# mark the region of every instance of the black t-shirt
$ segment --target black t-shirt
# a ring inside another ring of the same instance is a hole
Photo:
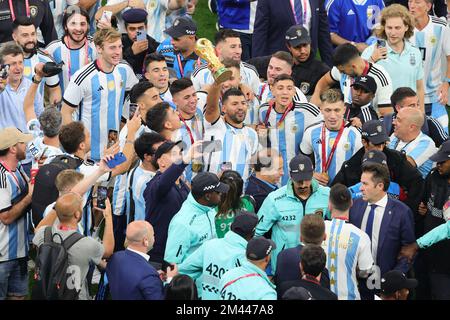
[[[313,94],[317,83],[325,73],[327,73],[330,69],[326,64],[322,62],[315,59],[312,55],[308,60],[302,63],[293,66],[293,72],[292,76],[294,79],[295,84],[304,94],[308,96]]]
[[[286,291],[293,287],[302,287],[310,292],[313,299],[318,300],[338,300],[337,296],[330,290],[325,288],[320,285],[306,280],[301,279],[299,280],[290,281],[279,284],[281,285],[277,289],[278,299],[280,300],[283,296]]]

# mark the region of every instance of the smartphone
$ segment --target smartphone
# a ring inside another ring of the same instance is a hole
[[[104,11],[103,11],[102,15],[101,20],[105,22],[110,22],[112,17],[112,11],[108,11],[106,10]]]
[[[173,270],[174,269],[174,265],[164,260],[163,259],[162,265],[161,267],[162,271],[166,272],[168,267],[170,267],[170,270]]]
[[[145,30],[138,30],[137,33],[137,38],[136,36],[137,41],[141,41],[146,40],[146,34]]]
[[[9,65],[7,64],[4,64],[0,65],[0,78],[5,79],[7,79],[9,74]]]
[[[386,47],[386,41],[381,39],[377,39],[377,46],[380,47]]]
[[[108,187],[99,186],[97,189],[97,207],[101,209],[106,209],[107,188]]]
[[[127,119],[131,120],[134,116],[138,106],[138,104],[134,103],[130,103],[129,106],[129,118]]]
[[[112,169],[121,164],[127,160],[125,155],[121,152],[118,152],[114,157],[114,158],[108,161],[107,162],[108,167],[111,169]]]
[[[230,170],[232,170],[232,163],[230,162],[225,162],[223,163],[222,163],[220,167],[220,171],[222,172]]]
[[[202,151],[200,152],[205,153],[210,153],[215,152],[222,151],[222,142],[219,140],[213,140],[211,141],[203,141],[201,145]]]

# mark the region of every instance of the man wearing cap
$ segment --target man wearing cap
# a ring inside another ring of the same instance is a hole
[[[216,237],[216,233],[214,220],[215,216],[215,211],[211,209],[218,205],[221,200],[221,195],[228,192],[229,186],[219,181],[219,179],[215,174],[207,172],[201,172],[193,178],[191,192],[183,203],[181,208],[170,222],[166,247],[164,258],[167,262],[180,264],[203,243],[208,240]]]
[[[411,108],[407,107],[400,110],[397,114],[396,118],[393,122],[394,126],[394,132],[390,139],[389,148],[402,152],[406,155],[408,161],[421,172],[424,179],[426,177],[432,168],[434,162],[429,159],[437,150],[433,140],[421,131],[424,121],[424,113],[419,109]]]
[[[197,55],[195,51],[197,28],[196,23],[189,17],[184,16],[176,19],[171,27],[164,32],[171,37],[162,42],[157,48],[157,52],[163,55],[171,72],[170,78],[175,78],[179,79],[185,77],[190,78],[194,69],[202,64],[202,60]]]
[[[28,233],[27,212],[32,200],[33,185],[29,184],[28,179],[19,162],[25,158],[26,150],[26,146],[34,137],[30,134],[23,134],[16,128],[12,127],[8,127],[0,130],[0,253],[0,300],[9,299],[24,299],[28,292],[28,273],[27,269],[28,251]]]
[[[220,300],[277,300],[277,295],[275,290],[275,286],[269,279],[265,271],[269,263],[274,249],[276,249],[276,244],[271,240],[261,237],[251,239],[247,244],[246,251],[246,261],[242,261],[242,266],[237,267],[228,271],[223,275],[219,285],[219,290]]]
[[[364,76],[360,77],[356,77],[354,82],[351,86],[352,102],[351,104],[346,104],[345,120],[351,122],[353,126],[361,128],[364,123],[371,120],[377,120],[378,116],[376,112],[373,108],[372,104],[376,93],[377,87],[375,80],[370,76]]]
[[[275,272],[277,263],[277,255],[281,250],[294,247],[298,245],[300,240],[300,226],[302,219],[305,215],[319,213],[326,217],[328,204],[329,188],[320,185],[313,177],[313,173],[314,169],[311,160],[306,156],[299,154],[292,159],[289,164],[289,168],[290,178],[285,186],[277,190],[270,193],[265,200],[258,213],[259,221],[255,234],[259,236],[263,235],[272,228],[272,238],[277,245],[277,249],[274,252],[271,265],[273,272]]]
[[[415,279],[408,279],[405,274],[398,270],[394,270],[386,273],[381,279],[381,300],[407,300],[410,290],[416,288],[419,282]]]
[[[245,260],[245,253],[248,240],[253,238],[258,219],[256,214],[243,210],[235,216],[231,225],[231,229],[226,233],[224,238],[218,239],[213,239],[205,242],[196,250],[186,258],[183,263],[179,265],[180,274],[187,274],[195,280],[198,288],[198,293],[202,300],[219,300],[219,283],[224,273],[234,268],[241,266]]]
[[[159,44],[157,41],[147,34],[147,12],[143,9],[137,8],[133,8],[123,12],[122,17],[124,21],[126,33],[122,33],[123,58],[130,64],[138,78],[142,80],[143,66],[144,60],[146,55],[155,52]],[[145,39],[141,39],[141,35],[145,35]],[[138,41],[138,34],[140,35]]]
[[[294,79],[296,87],[300,88],[303,94],[310,97],[314,92],[317,83],[323,75],[329,71],[330,69],[324,62],[317,60],[311,50],[311,38],[308,31],[302,25],[296,25],[289,28],[286,32],[286,45],[289,51],[293,55],[294,64],[292,68],[292,75]]]
[[[422,195],[423,179],[419,171],[411,165],[403,154],[395,150],[390,149],[385,146],[389,139],[381,121],[377,120],[371,120],[364,123],[362,127],[362,135],[361,140],[363,147],[356,152],[350,159],[344,162],[340,170],[333,181],[332,185],[339,183],[343,184],[349,188],[360,182],[362,170],[361,169],[362,160],[366,152],[373,150],[381,151],[386,155],[387,163],[389,170],[391,182],[395,182],[401,187],[399,199],[409,206],[413,212],[416,212]]]

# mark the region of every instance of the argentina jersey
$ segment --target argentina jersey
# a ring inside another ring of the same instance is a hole
[[[258,114],[258,123],[264,124],[268,130],[268,135],[271,147],[278,151],[281,155],[283,159],[283,163],[284,173],[281,181],[284,186],[289,178],[289,172],[288,167],[290,160],[300,152],[300,145],[306,128],[321,120],[322,116],[319,109],[314,105],[307,103],[298,104],[294,102],[293,109],[287,113],[287,114],[282,122],[283,113],[277,112],[266,103],[260,106]]]
[[[94,35],[97,30],[96,26],[97,24],[97,22],[95,18],[95,15],[102,5],[102,1],[95,1],[93,5],[89,11],[90,23],[90,27],[88,31],[90,36],[94,36]],[[59,0],[54,0],[57,1]]]
[[[241,84],[242,83],[250,87],[252,91],[256,94],[258,90],[260,84],[259,75],[256,69],[253,65],[241,61],[240,64]],[[200,65],[197,65],[191,77],[194,87],[197,91],[203,89],[207,85],[214,83],[214,79],[212,74],[205,63]]]
[[[220,117],[215,123],[209,123],[205,120],[205,130],[204,141],[219,141],[221,144],[221,150],[214,151],[209,153],[203,152],[203,162],[205,166],[205,171],[211,172],[217,174],[222,170],[222,164],[230,164],[232,169],[238,172],[242,177],[245,185],[250,173],[251,157],[257,152],[258,146],[258,137],[255,130],[247,126],[240,128],[236,128],[225,122],[224,118]]]
[[[76,1],[56,0],[48,0],[49,4],[54,20],[54,24],[58,37],[59,38],[63,37],[64,33],[65,33],[63,25],[63,18],[65,11],[65,9],[69,6],[68,2],[72,3]],[[78,1],[75,2],[78,3]]]
[[[28,215],[26,212],[9,224],[3,224],[0,220],[0,262],[12,260],[25,257],[28,255]],[[20,165],[18,167],[15,171],[11,171],[4,165],[0,161],[0,213],[11,210],[13,206],[21,200],[28,194],[27,177]]]
[[[63,101],[69,106],[79,110],[79,120],[82,121],[91,134],[91,158],[96,161],[99,161],[108,142],[108,134],[111,129],[119,132],[124,100],[125,96],[125,92],[130,90],[138,81],[133,71],[129,65],[125,63],[119,63],[111,73],[103,73],[98,67],[96,60],[76,72],[71,80],[64,94]]]
[[[433,166],[433,162],[429,158],[438,151],[433,140],[422,132],[421,133],[413,140],[409,142],[405,142],[401,141],[393,134],[390,138],[389,148],[402,152],[413,159],[415,163],[417,168],[425,179],[431,170]]]
[[[305,132],[300,147],[301,152],[306,155],[314,153],[315,163],[315,172],[322,172],[322,164],[326,163],[339,131],[331,131],[325,128],[325,137],[322,137],[322,130],[324,123],[322,122],[310,127]],[[327,172],[329,177],[329,185],[341,168],[344,162],[352,157],[358,150],[362,148],[361,137],[359,130],[352,126],[348,127],[345,127],[334,154],[332,158]],[[325,159],[322,159],[322,144],[325,143]]]
[[[130,171],[127,180],[127,187],[128,189],[126,203],[127,224],[133,221],[138,220],[145,220],[145,200],[143,194],[148,182],[154,177],[156,173],[145,169],[139,166]],[[130,212],[131,205],[131,201],[133,201],[134,209],[134,219],[131,219],[131,210]]]
[[[336,294],[339,300],[360,300],[357,278],[357,270],[368,272],[372,269],[374,263],[371,251],[371,242],[367,234],[355,226],[340,219],[335,218],[330,221],[325,221],[327,239],[321,244],[326,254],[327,258],[326,266],[329,272],[330,284],[330,290]]]
[[[401,188],[396,182],[390,181],[390,183],[387,192],[389,198],[399,200],[402,194],[402,190]],[[349,192],[350,191],[352,197],[352,201],[363,197],[363,195],[360,189],[362,184],[361,182],[358,183],[350,187],[348,187]]]
[[[147,19],[147,34],[152,37],[158,42],[163,42],[168,36],[164,33],[167,13],[169,4],[169,0],[144,0],[145,7],[148,14]]]
[[[97,53],[95,46],[91,38],[89,36],[86,40],[84,45],[78,49],[69,49],[64,40],[57,40],[52,42],[47,46],[46,50],[54,59],[57,63],[64,62],[62,68],[62,72],[58,75],[61,89],[63,93],[67,87],[72,76],[80,69],[96,59]]]
[[[34,67],[39,63],[53,62],[51,58],[43,53],[38,49],[37,53],[32,54],[29,58],[24,58],[24,67],[23,76],[32,81],[32,77],[34,76],[35,72]],[[42,99],[42,105],[44,101],[43,99],[44,93],[44,83],[49,87],[55,87],[59,85],[59,79],[57,75],[50,77],[45,77],[44,80],[40,83],[38,91]]]
[[[264,83],[260,83],[259,88],[258,86],[257,96],[261,104],[266,103],[267,103],[272,99],[274,98],[272,94],[268,83],[266,82],[262,82]],[[307,103],[308,101],[306,97],[303,93],[299,88],[295,87],[296,92],[293,98],[294,101],[300,103]]]

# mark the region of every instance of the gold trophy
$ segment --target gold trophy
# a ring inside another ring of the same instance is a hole
[[[232,75],[232,71],[228,69],[221,63],[219,59],[214,52],[213,44],[206,38],[201,38],[196,41],[195,53],[201,58],[207,61],[216,70],[213,74],[214,79],[218,83],[222,83],[230,79]]]

